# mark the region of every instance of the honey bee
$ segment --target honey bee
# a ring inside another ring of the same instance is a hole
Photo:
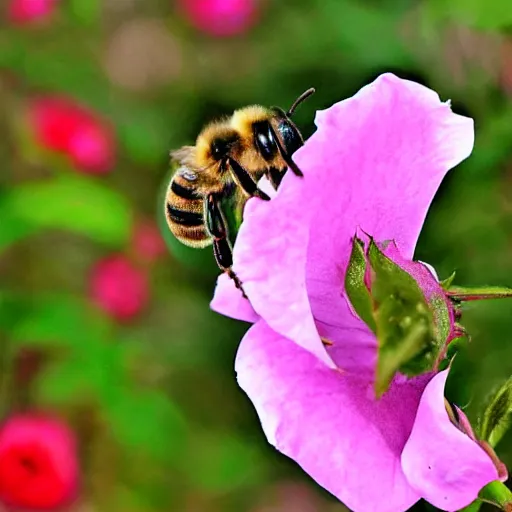
[[[241,212],[248,198],[257,197],[263,200],[270,200],[269,196],[257,187],[258,181],[265,175],[276,190],[289,167],[296,176],[304,175],[290,156],[304,144],[303,136],[291,119],[296,107],[316,91],[312,87],[298,97],[287,112],[278,107],[267,108],[257,105],[249,106],[236,111],[230,118],[212,122],[204,127],[197,138],[195,146],[185,146],[171,153],[171,161],[177,168],[168,186],[165,202],[165,215],[170,230],[179,241],[191,247],[200,248],[212,245],[216,261],[220,269],[228,274],[245,296],[241,281],[232,269],[232,249],[227,220],[223,207],[226,198],[234,199],[233,206]]]

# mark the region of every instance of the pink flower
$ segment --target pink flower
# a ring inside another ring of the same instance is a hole
[[[69,503],[75,496],[79,473],[76,448],[74,436],[66,425],[53,418],[29,414],[10,417],[0,429],[0,500],[7,505],[18,508],[28,508],[34,510],[50,510]]]
[[[92,301],[107,314],[119,321],[128,321],[140,313],[149,300],[149,286],[146,274],[134,265],[123,254],[117,254],[101,260],[93,267],[90,279],[90,296]]]
[[[153,263],[161,257],[167,252],[164,240],[155,222],[147,220],[136,222],[132,236],[132,246],[136,257],[145,262],[149,263]]]
[[[398,373],[383,397],[377,401],[373,389],[377,352],[377,338],[354,312],[346,296],[344,283],[353,237],[359,229],[380,242],[393,239],[396,245],[389,256],[416,278],[428,301],[438,285],[429,270],[410,261],[429,206],[445,174],[472,152],[473,121],[452,113],[449,104],[442,103],[434,92],[418,84],[385,74],[350,98],[316,115],[317,131],[294,156],[305,175],[301,180],[288,172],[273,200],[266,203],[252,199],[248,202],[234,251],[234,267],[251,302],[243,300],[227,276],[220,276],[212,307],[225,315],[255,323],[243,339],[236,359],[237,380],[254,404],[268,440],[282,452],[297,461],[307,473],[355,512],[401,512],[423,497],[442,510],[455,510],[470,504],[483,486],[499,477],[492,459],[478,444],[449,421],[443,395],[447,372],[429,373],[409,379]],[[325,348],[320,337],[330,340],[334,345]]]
[[[115,154],[115,141],[113,132],[108,124],[91,111],[76,103],[71,99],[59,96],[46,96],[34,99],[28,109],[29,121],[37,143],[47,149],[66,155],[77,169],[89,173],[104,173],[110,170],[114,164]]]
[[[49,18],[53,13],[57,4],[58,0],[11,0],[8,6],[7,17],[14,24],[26,24],[43,21]]]
[[[220,37],[225,37],[238,35],[244,33],[254,25],[258,17],[258,12],[256,4],[256,0],[179,0],[180,9],[191,24],[201,31],[213,36]]]

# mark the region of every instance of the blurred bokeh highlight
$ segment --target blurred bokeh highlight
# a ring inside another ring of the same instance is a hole
[[[476,140],[473,156],[449,174],[431,210],[415,257],[434,265],[442,279],[457,270],[457,284],[512,286],[512,6],[504,0],[3,0],[0,21],[0,412],[7,423],[0,431],[0,481],[8,474],[8,491],[0,487],[0,499],[37,510],[58,504],[71,512],[339,512],[346,510],[267,443],[249,401],[237,387],[233,367],[237,345],[247,327],[208,310],[218,272],[210,249],[194,251],[179,244],[167,231],[162,213],[162,193],[169,177],[168,150],[192,143],[204,122],[251,103],[286,106],[311,85],[318,91],[297,113],[296,120],[306,137],[314,131],[314,112],[351,95],[385,70],[433,87],[444,100],[451,99],[454,111],[475,118]],[[473,338],[469,348],[457,357],[448,386],[449,398],[462,406],[473,422],[490,392],[512,374],[512,302],[478,302],[465,310],[464,322]],[[12,490],[36,466],[41,473],[39,503],[26,502]],[[512,435],[510,431],[497,448],[498,455],[512,469]],[[12,469],[20,452],[28,461],[13,477]],[[79,470],[70,462],[63,470],[61,457],[78,460]],[[60,463],[53,460],[46,451],[59,450]],[[420,502],[413,510],[433,510]],[[40,429],[34,446],[32,429]]]

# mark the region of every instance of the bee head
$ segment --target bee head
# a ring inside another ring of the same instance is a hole
[[[288,151],[291,154],[297,150],[303,143],[303,140],[297,127],[291,119],[297,107],[315,92],[315,88],[310,88],[300,95],[294,102],[290,108],[286,111],[279,107],[272,107],[272,109],[278,122],[278,130],[283,138]]]
[[[217,161],[223,160],[230,152],[233,146],[237,141],[236,135],[232,135],[228,136],[225,136],[213,138],[210,145],[210,150],[212,158]]]
[[[226,121],[216,121],[206,126],[199,135],[196,141],[196,163],[198,167],[204,168],[208,167],[214,163],[222,160],[228,155],[238,140],[238,134],[228,125]]]
[[[310,88],[299,96],[294,102],[287,112],[278,107],[273,107],[272,110],[275,116],[275,120],[277,121],[277,130],[279,133],[287,153],[290,155],[302,146],[304,142],[299,130],[291,118],[297,108],[301,103],[315,92],[315,88]]]

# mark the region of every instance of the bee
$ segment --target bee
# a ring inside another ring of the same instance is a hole
[[[165,202],[165,215],[170,230],[179,241],[191,247],[200,248],[213,245],[214,255],[219,268],[230,276],[245,297],[241,281],[232,269],[233,260],[227,220],[223,207],[227,198],[233,199],[234,208],[242,212],[246,201],[251,197],[269,200],[269,196],[256,185],[262,176],[266,176],[276,190],[289,167],[296,176],[304,176],[290,156],[304,144],[303,137],[291,118],[297,107],[315,91],[312,87],[299,96],[287,111],[277,107],[266,108],[258,105],[249,106],[235,111],[232,117],[208,123],[198,135],[195,146],[185,146],[171,153],[171,162],[177,166],[167,190]]]

